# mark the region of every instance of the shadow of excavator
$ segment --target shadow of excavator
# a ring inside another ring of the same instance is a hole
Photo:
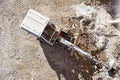
[[[70,53],[69,51],[65,50],[61,47],[56,45],[54,46],[52,46],[43,41],[38,40],[40,41],[40,46],[41,46],[43,50],[47,60],[52,69],[55,70],[59,80],[63,80],[62,79],[64,76],[65,80],[92,80],[93,70],[91,69],[87,70],[92,73],[91,74],[87,72],[86,71],[84,65],[84,64],[88,67],[90,68],[91,63],[88,62],[90,61],[86,61],[79,59],[79,60],[75,58],[76,57],[70,55],[69,53]],[[87,62],[87,66],[86,64]]]

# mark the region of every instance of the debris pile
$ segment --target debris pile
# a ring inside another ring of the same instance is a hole
[[[120,45],[120,31],[113,26],[110,22],[112,19],[111,15],[108,13],[107,12],[103,6],[90,6],[86,5],[83,3],[81,3],[81,4],[73,6],[72,7],[76,14],[76,16],[74,17],[67,18],[67,23],[64,23],[64,19],[62,20],[64,25],[65,25],[63,28],[64,32],[65,32],[75,38],[74,44],[80,47],[80,48],[94,56],[94,57],[102,63],[107,64],[108,66],[107,70],[104,66],[100,67],[100,65],[98,66],[96,62],[93,66],[91,63],[89,65],[89,60],[80,55],[76,54],[78,53],[73,51],[71,52],[72,56],[73,54],[79,59],[80,59],[84,67],[87,71],[85,72],[88,73],[89,76],[93,77],[93,79],[97,80],[108,79],[112,79],[110,80],[116,79],[114,80],[120,79],[119,74],[120,74],[119,70],[120,66],[120,55],[119,51]],[[94,73],[93,75],[91,74]]]

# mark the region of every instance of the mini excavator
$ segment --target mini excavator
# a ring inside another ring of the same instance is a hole
[[[76,51],[79,55],[83,55],[83,56],[88,58],[89,59],[101,64],[107,68],[109,67],[107,65],[102,63],[98,60],[96,59],[90,54],[84,51],[79,47],[74,44],[75,38],[74,38],[70,36],[62,29],[57,27],[53,24],[51,23],[49,18],[31,9],[30,9],[24,19],[21,25],[21,28],[30,33],[34,35],[38,38],[40,38],[49,44],[53,46],[57,43],[59,43],[65,45],[68,49],[72,51]],[[112,21],[109,23],[116,23],[116,21]]]

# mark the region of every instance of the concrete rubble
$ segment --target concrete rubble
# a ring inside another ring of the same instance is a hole
[[[114,80],[119,80],[120,78],[120,70],[119,72],[120,66],[120,56],[119,52],[120,40],[120,32],[119,30],[115,28],[116,27],[109,22],[113,19],[112,18],[111,15],[107,12],[103,6],[90,6],[83,3],[70,7],[75,11],[76,16],[68,18],[68,21],[63,28],[64,31],[75,38],[77,38],[78,34],[80,35],[79,39],[76,44],[78,46],[84,50],[85,51],[91,54],[102,63],[103,63],[109,66],[108,67],[107,70],[103,65],[97,72],[97,68],[94,72],[93,76],[92,76],[94,80],[109,80],[107,79]],[[74,52],[74,56],[75,55],[77,54],[76,58],[82,58],[76,53],[78,52]],[[95,67],[96,65],[96,64],[92,66]]]

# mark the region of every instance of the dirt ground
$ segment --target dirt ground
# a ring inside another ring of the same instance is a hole
[[[69,10],[72,5],[78,4],[82,1],[80,0],[0,0],[0,37],[1,35],[0,42],[0,80],[85,80],[83,79],[90,80],[89,76],[82,78],[81,76],[84,71],[80,71],[85,67],[80,65],[81,62],[74,57],[70,56],[69,51],[67,51],[58,46],[51,46],[46,43],[40,41],[36,39],[36,37],[28,33],[20,28],[20,25],[28,10],[32,8],[46,16],[49,17],[54,24],[59,27],[62,27],[61,22],[62,24],[62,18],[65,17],[73,16],[73,12]],[[119,8],[118,8],[120,3],[119,0],[113,0],[118,4],[113,4],[117,6],[115,6],[109,9],[106,6],[106,8],[113,16],[114,17],[118,17],[119,15]],[[112,3],[105,3],[111,6]],[[112,11],[114,13],[111,13],[111,9]]]

